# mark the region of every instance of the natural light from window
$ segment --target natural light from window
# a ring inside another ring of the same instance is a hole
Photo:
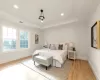
[[[20,31],[20,48],[28,48],[28,32]]]
[[[3,27],[3,51],[11,50],[16,49],[16,29],[11,28]]]

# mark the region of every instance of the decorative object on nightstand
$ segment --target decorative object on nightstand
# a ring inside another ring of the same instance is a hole
[[[75,60],[76,58],[76,50],[74,45],[75,44],[71,42],[70,44],[69,42],[68,51],[68,59],[72,59]]]

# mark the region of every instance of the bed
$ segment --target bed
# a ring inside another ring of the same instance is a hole
[[[37,54],[46,55],[54,56],[53,57],[53,66],[59,67],[63,67],[62,66],[64,63],[67,57],[67,50],[58,50],[44,49],[39,49],[41,50],[36,50],[33,54],[33,56]]]

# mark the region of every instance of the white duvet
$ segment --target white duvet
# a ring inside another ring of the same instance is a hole
[[[67,55],[67,50],[56,50],[44,49],[39,49],[41,50],[36,50],[33,55],[38,54],[45,55],[49,55],[54,57],[52,58],[58,61],[62,64],[64,63],[65,59],[65,58]]]

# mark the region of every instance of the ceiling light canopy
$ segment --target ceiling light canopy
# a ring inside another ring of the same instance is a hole
[[[16,9],[18,9],[20,8],[16,5],[12,6]]]
[[[42,23],[44,19],[45,19],[43,11],[43,9],[41,9],[40,12],[41,12],[39,18],[41,21]]]

